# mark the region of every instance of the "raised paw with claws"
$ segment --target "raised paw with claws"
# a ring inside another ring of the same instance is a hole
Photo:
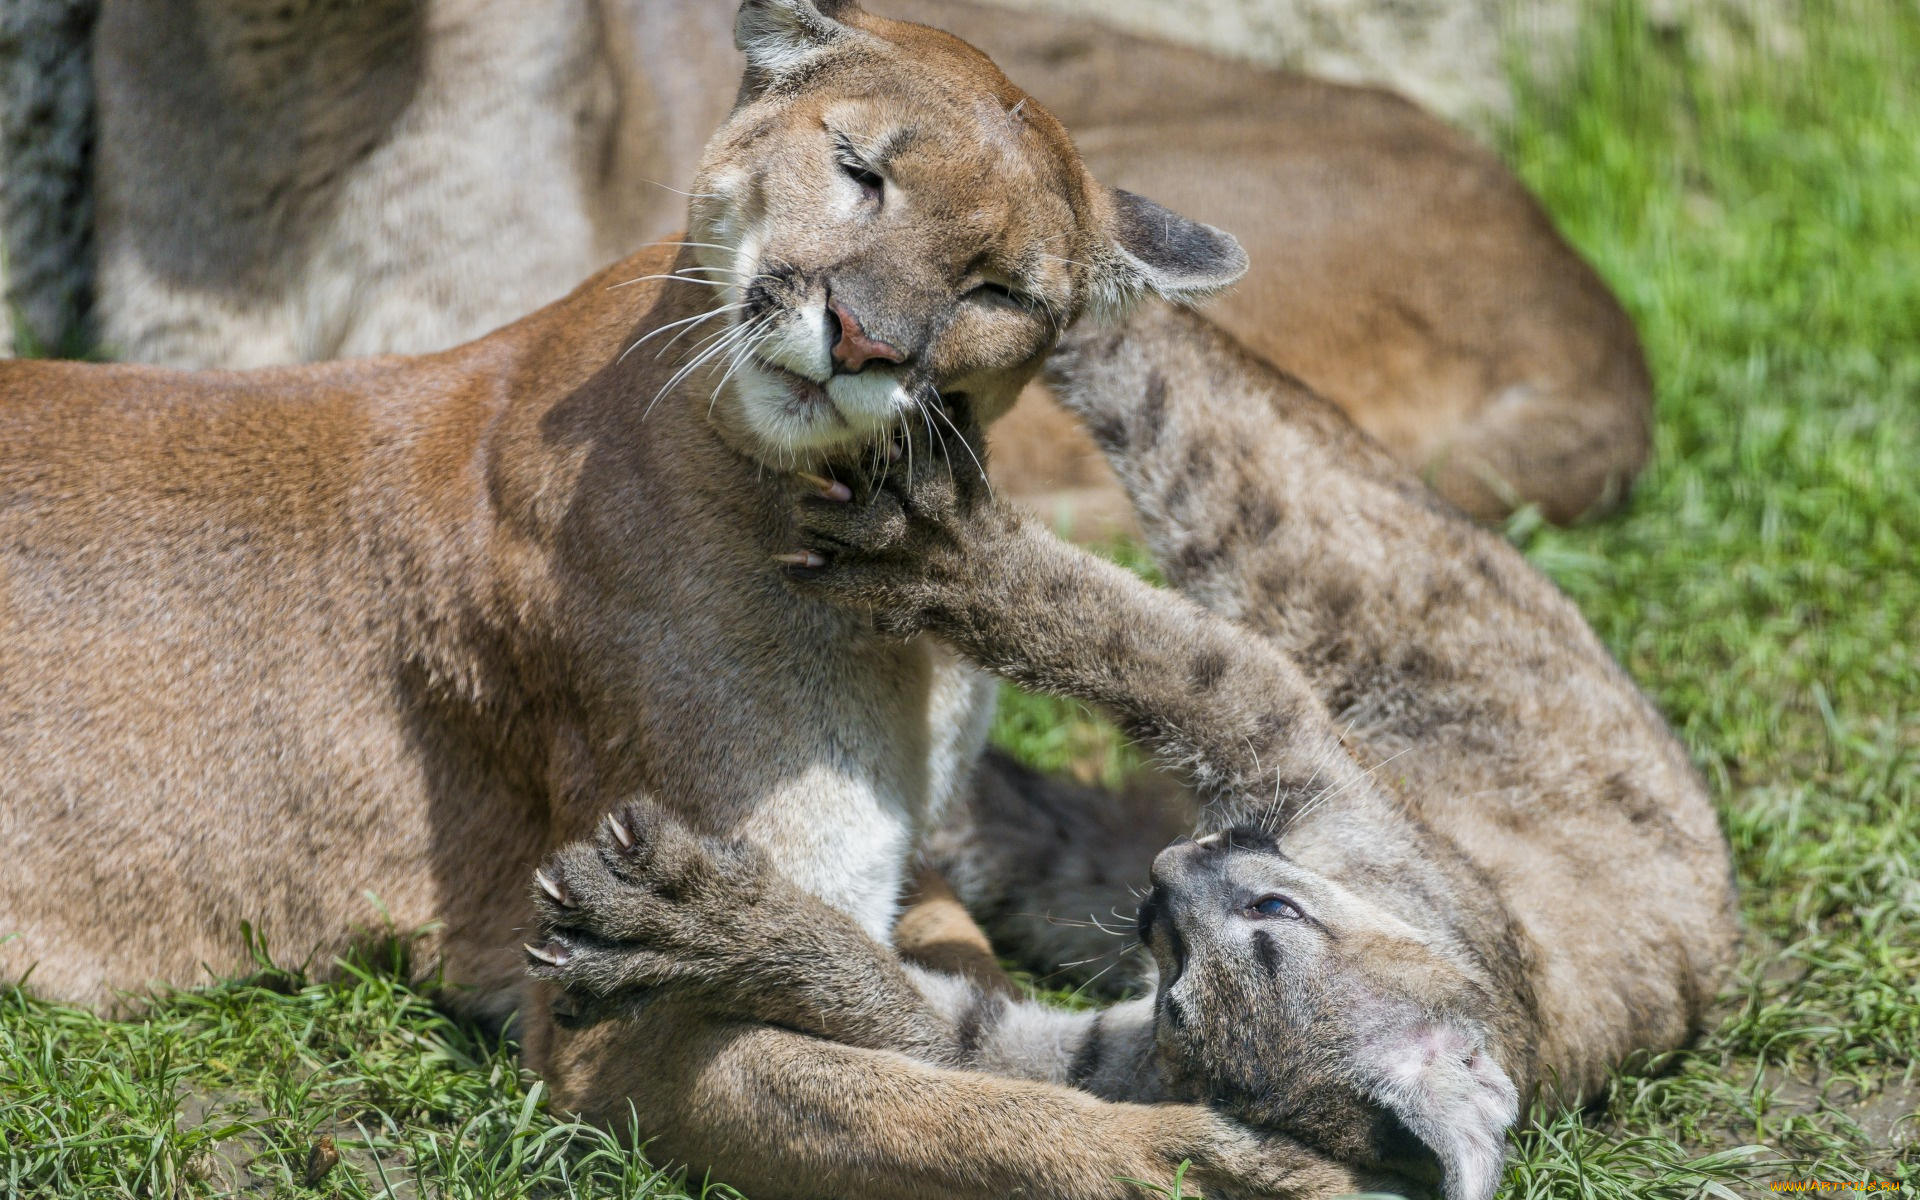
[[[797,476],[796,520],[798,548],[775,556],[787,577],[801,590],[870,613],[875,629],[890,636],[911,637],[938,622],[965,587],[970,558],[984,551],[1012,517],[994,498],[986,473],[983,440],[964,398],[945,400],[946,411],[917,428],[910,425],[895,435],[883,462],[850,482],[804,473]]]

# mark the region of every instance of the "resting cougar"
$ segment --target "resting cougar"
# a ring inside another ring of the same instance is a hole
[[[944,392],[989,416],[1011,404],[1066,325],[1091,306],[1219,288],[1246,265],[1233,239],[1094,180],[1057,122],[962,41],[826,0],[747,0],[737,17],[748,77],[699,174],[687,246],[628,259],[534,316],[447,353],[234,373],[25,361],[0,364],[0,923],[0,971],[61,999],[105,1002],[113,989],[236,966],[243,919],[295,958],[337,951],[379,898],[402,930],[435,923],[452,1004],[499,1015],[521,1009],[524,1052],[562,1106],[639,1123],[660,1154],[712,1169],[756,1197],[1110,1198],[1195,1160],[1201,1178],[1256,1193],[1297,1155],[1202,1106],[1105,1104],[1072,1089],[952,1071],[670,1007],[575,1034],[552,1028],[521,967],[525,871],[635,793],[660,797],[688,821],[760,844],[786,876],[883,939],[891,927],[911,846],[966,779],[984,737],[995,684],[931,645],[877,637],[858,616],[790,591],[773,560],[793,546],[789,466],[842,471]],[[902,1122],[903,1096],[938,1123]]]
[[[92,42],[98,137],[84,137],[85,67],[60,73],[25,52],[0,132],[38,151],[0,164],[9,256],[28,316],[72,306],[88,196],[97,196],[98,334],[108,354],[169,365],[238,367],[448,348],[555,300],[591,272],[678,227],[703,142],[729,109],[738,72],[728,5],[716,0],[105,0]],[[1511,172],[1481,145],[1391,93],[1282,74],[1118,33],[1089,22],[948,0],[887,0],[881,11],[946,28],[987,50],[1073,130],[1097,176],[1237,233],[1252,252],[1252,276],[1219,306],[1223,323],[1338,403],[1456,503],[1491,516],[1519,495],[1564,521],[1617,497],[1647,455],[1651,388],[1628,318]],[[1094,488],[1078,511],[1107,502],[1097,455],[1052,409],[1030,399],[1004,428],[1002,465],[1025,490]],[[76,0],[12,0],[51,29],[85,29]]]
[[[1154,858],[1138,928],[1159,969],[1154,993],[1094,1014],[1054,1011],[943,975],[906,968],[856,925],[793,890],[752,849],[689,835],[642,801],[613,817],[595,841],[566,848],[538,874],[544,941],[530,949],[535,973],[568,986],[584,1022],[664,994],[727,1015],[950,1064],[1079,1086],[1111,1100],[1208,1102],[1358,1170],[1443,1185],[1448,1200],[1486,1200],[1499,1182],[1505,1128],[1539,1090],[1577,1104],[1632,1052],[1674,1049],[1693,1034],[1731,956],[1735,929],[1729,853],[1701,785],[1674,740],[1563,597],[1502,542],[1443,510],[1332,408],[1192,315],[1158,308],[1136,317],[1124,334],[1075,335],[1058,368],[1060,394],[1101,438],[1140,511],[1177,598],[1060,542],[987,493],[956,430],[854,497],[805,500],[801,519],[811,560],[790,570],[803,592],[833,595],[897,637],[932,632],[972,660],[1022,684],[1100,704],[1165,761],[1186,769],[1210,801],[1199,840],[1182,839]],[[977,822],[972,868],[1052,852],[1045,811]],[[1029,862],[1025,888],[1046,887],[1049,869]],[[1090,811],[1065,827],[1070,840],[1104,816]],[[1105,863],[1116,881],[1137,864]]]

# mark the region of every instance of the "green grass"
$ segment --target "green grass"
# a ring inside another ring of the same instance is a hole
[[[1737,859],[1751,944],[1718,1026],[1699,1048],[1618,1083],[1603,1112],[1564,1117],[1519,1139],[1514,1195],[1688,1195],[1696,1183],[1673,1169],[1699,1151],[1762,1144],[1749,1178],[1920,1180],[1920,569],[1920,7],[1885,1],[1807,4],[1796,46],[1705,68],[1685,34],[1654,34],[1632,4],[1616,4],[1589,26],[1570,91],[1527,94],[1505,147],[1510,159],[1635,312],[1660,382],[1657,462],[1625,516],[1584,529],[1521,533],[1527,553],[1574,596],[1615,653],[1666,712],[1714,786]]]
[[[1904,0],[1807,4],[1796,35],[1770,53],[1701,53],[1704,40],[1684,24],[1653,26],[1634,3],[1598,3],[1582,35],[1575,72],[1550,89],[1525,88],[1501,148],[1638,317],[1660,382],[1658,460],[1625,514],[1577,530],[1548,530],[1522,515],[1508,532],[1577,599],[1618,657],[1667,712],[1712,784],[1736,850],[1751,945],[1714,1028],[1698,1048],[1622,1075],[1605,1102],[1582,1114],[1548,1114],[1516,1138],[1509,1196],[1589,1198],[1764,1194],[1765,1179],[1920,1179],[1920,697],[1920,55],[1920,9]],[[133,1020],[113,1021],[0,991],[0,1195],[581,1196],[672,1198],[690,1194],[594,1130],[556,1122],[508,1046],[436,1013],[397,960],[375,959],[322,983],[282,970],[159,998]],[[1012,696],[996,736],[1043,766],[1112,778],[1136,761],[1108,732],[1069,704]],[[309,1149],[327,1134],[344,1157],[316,1190],[302,1186]]]

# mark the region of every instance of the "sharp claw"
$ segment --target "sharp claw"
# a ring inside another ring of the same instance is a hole
[[[634,846],[634,838],[631,832],[621,820],[616,816],[609,814],[607,818],[608,825],[616,840],[624,851],[631,851]]]
[[[825,566],[827,562],[824,556],[810,551],[799,551],[774,556],[774,561],[788,565],[808,569],[817,569]]]
[[[542,890],[556,903],[565,908],[573,908],[573,903],[567,890],[543,869],[536,869],[536,881]]]
[[[844,502],[852,500],[852,491],[846,484],[803,471],[797,473],[798,477],[817,489],[827,499],[838,502]]]
[[[570,957],[564,949],[557,945],[550,947],[537,948],[531,945],[523,944],[524,948],[529,956],[550,966],[558,968],[564,965]]]

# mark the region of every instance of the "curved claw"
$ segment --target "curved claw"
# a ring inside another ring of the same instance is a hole
[[[573,908],[573,902],[570,895],[565,888],[542,868],[536,870],[535,877],[538,886],[557,904],[564,908]]]
[[[523,944],[526,953],[532,958],[549,966],[557,968],[563,966],[570,957],[563,947],[557,945],[537,948],[529,944]]]
[[[622,821],[615,815],[609,814],[606,819],[611,832],[623,851],[633,851],[635,840],[632,833]]]

